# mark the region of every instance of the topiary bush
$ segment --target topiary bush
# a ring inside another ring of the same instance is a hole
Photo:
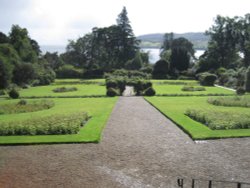
[[[209,73],[207,72],[203,72],[205,73],[201,73],[199,76],[199,80],[201,85],[206,86],[214,86],[215,80],[216,82],[217,76],[214,74]]]
[[[110,97],[118,96],[119,94],[119,92],[114,88],[111,87],[107,89],[106,95]]]
[[[13,99],[15,99],[19,98],[19,92],[15,89],[11,89],[8,93],[9,97]]]
[[[151,87],[147,88],[144,92],[144,95],[147,96],[154,96],[156,94],[155,90]]]

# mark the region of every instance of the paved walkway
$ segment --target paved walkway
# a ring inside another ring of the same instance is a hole
[[[116,106],[114,109],[104,132],[101,144],[73,144],[51,145],[21,146],[10,146],[0,147],[0,187],[27,187],[49,187],[106,187],[110,188],[115,187],[177,187],[176,182],[177,177],[192,178],[192,177],[199,178],[238,181],[250,181],[250,138],[230,139],[217,140],[195,143],[181,130],[150,105],[142,97],[120,97]],[[198,187],[207,187],[203,181]],[[219,187],[231,187],[228,185],[218,186]]]

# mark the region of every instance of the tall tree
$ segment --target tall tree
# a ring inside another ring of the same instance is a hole
[[[171,49],[172,43],[174,39],[174,33],[172,32],[170,33],[165,33],[163,37],[163,43],[161,47],[161,52],[163,52]]]
[[[189,66],[191,57],[195,56],[194,55],[194,52],[193,45],[190,41],[185,38],[181,37],[181,38],[174,39],[171,46],[170,66],[171,69],[175,69],[180,71],[187,70]]]
[[[17,25],[13,25],[9,36],[10,38],[10,42],[18,53],[22,60],[26,62],[31,62],[33,63],[37,61],[38,57],[38,49],[34,50],[33,47],[35,48],[38,48],[38,44],[33,40],[32,42],[29,36],[28,37],[28,32],[26,28],[22,28]],[[33,42],[33,46],[32,45]]]
[[[117,21],[117,25],[120,27],[121,31],[119,39],[120,41],[120,51],[119,58],[121,62],[121,67],[124,67],[124,65],[129,59],[133,59],[135,55],[137,50],[139,49],[138,44],[139,46],[139,42],[134,35],[132,28],[130,24],[129,17],[128,19],[126,7],[123,7],[122,11],[118,16]]]

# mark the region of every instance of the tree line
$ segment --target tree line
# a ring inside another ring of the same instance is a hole
[[[175,38],[173,33],[165,33],[159,60],[153,65],[149,63],[149,54],[140,50],[139,46],[140,42],[135,36],[128,17],[126,7],[124,7],[116,20],[117,23],[108,27],[99,28],[95,27],[91,32],[75,40],[69,40],[65,53],[61,54],[47,52],[43,55],[37,42],[29,36],[27,29],[19,27],[18,25],[13,25],[8,36],[0,31],[0,89],[10,87],[13,83],[20,86],[27,85],[42,85],[49,84],[56,78],[99,78],[103,77],[104,73],[111,73],[117,69],[136,70],[149,75],[156,79],[198,79],[201,74],[208,75],[212,74],[219,84],[234,88],[243,87],[246,83],[246,79],[247,69],[250,64],[250,13],[242,17],[235,17],[231,18],[227,17],[217,16],[214,23],[206,33],[209,37],[208,47],[203,55],[198,60],[194,55],[195,51],[191,42],[184,37]]]

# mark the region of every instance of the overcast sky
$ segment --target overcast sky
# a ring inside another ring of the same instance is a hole
[[[17,24],[28,29],[30,36],[34,39],[38,41],[40,45],[63,45],[67,44],[68,39],[74,39],[87,33],[94,27],[100,27],[109,26],[116,23],[117,16],[121,11],[123,6],[126,6],[133,30],[136,36],[151,33],[158,33],[173,32],[177,33],[190,32],[203,32],[209,28],[213,23],[214,18],[219,14],[223,16],[243,16],[247,13],[250,13],[250,0],[0,0],[0,32],[9,33],[12,24]]]

